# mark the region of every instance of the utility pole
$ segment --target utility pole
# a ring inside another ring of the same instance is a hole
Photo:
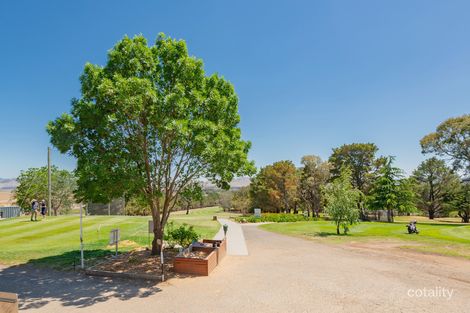
[[[48,208],[49,214],[47,215],[51,216],[52,212],[52,207],[51,202],[52,204],[51,196],[51,192],[52,188],[51,183],[51,150],[49,146],[48,149]]]

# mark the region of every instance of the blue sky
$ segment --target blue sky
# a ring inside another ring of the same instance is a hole
[[[131,36],[142,33],[152,43],[159,32],[186,40],[191,54],[203,59],[207,73],[218,72],[233,83],[240,99],[241,126],[244,138],[253,141],[250,156],[259,167],[286,158],[298,163],[302,155],[315,154],[327,159],[333,147],[352,142],[374,142],[379,146],[381,155],[395,155],[397,165],[409,172],[425,158],[420,154],[419,140],[446,118],[470,112],[470,18],[470,2],[466,1],[240,1],[155,1],[1,1],[0,6],[0,142],[0,177],[16,177],[23,168],[45,165],[49,139],[45,131],[46,122],[70,110],[70,98],[79,96],[79,77],[86,61],[104,65],[107,51],[126,34]],[[74,168],[74,160],[53,151],[53,163],[70,169]]]

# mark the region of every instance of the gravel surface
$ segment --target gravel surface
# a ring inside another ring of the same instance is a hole
[[[116,313],[142,312],[338,312],[470,312],[470,261],[460,259],[416,254],[381,251],[377,254],[373,249],[344,248],[266,232],[253,225],[244,225],[243,229],[249,252],[249,256],[227,256],[209,277],[177,278],[155,286],[142,282],[133,282],[84,276],[77,274],[35,269],[28,266],[11,267],[0,270],[0,290],[20,293],[21,308],[30,312],[85,312]],[[417,297],[423,292],[429,295],[434,291],[435,297]],[[452,296],[443,293],[443,288],[452,292]]]

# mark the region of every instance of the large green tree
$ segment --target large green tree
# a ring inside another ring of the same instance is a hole
[[[355,188],[359,189],[363,193],[357,203],[359,210],[361,219],[365,220],[367,219],[366,212],[364,205],[364,198],[362,195],[367,195],[374,177],[375,171],[380,164],[382,159],[375,157],[378,150],[376,145],[372,143],[354,143],[350,144],[345,144],[337,148],[333,148],[333,152],[329,159],[329,163],[331,164],[331,175],[333,179],[339,177],[345,168],[349,168],[351,175],[351,182]]]
[[[444,213],[449,207],[453,198],[453,195],[459,187],[460,180],[458,176],[456,175],[446,166],[445,161],[433,157],[424,161],[423,161],[413,173],[413,177],[416,182],[417,200],[418,208],[427,213],[429,218],[431,219]]]
[[[290,161],[278,161],[261,169],[254,179],[252,181],[250,189],[250,194],[253,200],[254,205],[265,210],[279,212],[283,210],[286,212],[290,212],[291,208],[295,205],[298,181],[297,170],[294,164]]]
[[[436,131],[427,135],[420,141],[423,153],[434,153],[441,156],[451,157],[455,169],[464,170],[466,174],[470,174],[470,114],[466,114],[459,117],[450,118],[438,125]]]
[[[462,220],[463,223],[469,223],[470,221],[470,183],[469,181],[465,181],[463,182],[462,182],[459,188],[455,194],[454,197],[452,204],[455,209],[457,210],[458,214]]]
[[[386,210],[388,222],[394,222],[394,210],[403,213],[411,212],[415,210],[415,196],[413,188],[413,181],[404,177],[402,169],[392,166],[394,158],[389,156],[379,170],[377,177],[373,183],[367,200],[370,208],[376,210]]]
[[[188,54],[186,43],[160,34],[154,45],[149,46],[144,36],[125,37],[109,51],[106,66],[86,64],[81,78],[81,97],[73,100],[71,114],[65,114],[48,124],[47,128],[52,142],[61,152],[70,154],[77,158],[78,196],[91,200],[105,200],[131,194],[143,196],[151,210],[154,223],[154,238],[152,244],[152,254],[159,253],[162,248],[164,229],[171,211],[177,203],[181,192],[192,181],[200,177],[206,177],[221,187],[228,188],[230,181],[237,175],[251,174],[255,166],[246,158],[251,143],[242,140],[239,125],[238,98],[231,83],[216,74],[205,76],[202,61]]]
[[[370,177],[371,173],[374,168],[374,163],[376,160],[376,154],[378,150],[377,146],[372,143],[354,143],[350,144],[346,144],[334,149],[332,154],[329,159],[329,163],[331,164],[331,173],[333,178],[341,176],[342,170],[343,168],[348,167],[351,173],[351,182],[354,187],[364,192],[367,188],[370,181]]]
[[[39,168],[30,168],[24,171],[22,171],[17,179],[18,185],[14,191],[17,204],[24,209],[29,209],[33,198],[39,201],[48,199],[48,172],[47,167],[41,167]],[[61,211],[71,209],[73,204],[75,203],[74,195],[74,191],[76,188],[76,179],[73,173],[66,170],[62,170],[54,166],[51,169],[51,201],[52,211],[56,216]]]
[[[308,215],[310,215],[310,211],[318,217],[321,209],[323,197],[322,188],[328,181],[330,177],[330,166],[328,162],[322,161],[320,157],[313,155],[309,155],[302,157],[301,164],[303,165],[300,171],[300,177],[298,189],[299,197],[302,203],[307,209]]]
[[[336,233],[340,235],[340,227],[344,229],[344,234],[347,234],[350,225],[356,224],[359,220],[359,212],[357,204],[361,195],[360,191],[351,185],[350,170],[344,169],[338,178],[324,187],[323,190],[326,202],[325,211],[334,222],[336,226]]]

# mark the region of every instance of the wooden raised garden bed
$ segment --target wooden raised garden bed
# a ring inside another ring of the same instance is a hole
[[[203,243],[212,245],[212,247],[216,248],[217,254],[217,260],[219,264],[224,257],[225,257],[227,250],[227,244],[225,239],[220,240],[204,239],[203,238]]]
[[[217,266],[217,249],[209,246],[192,246],[192,244],[189,248],[179,254],[175,257],[174,262],[173,270],[178,273],[192,274],[197,275],[208,276],[211,271]]]

